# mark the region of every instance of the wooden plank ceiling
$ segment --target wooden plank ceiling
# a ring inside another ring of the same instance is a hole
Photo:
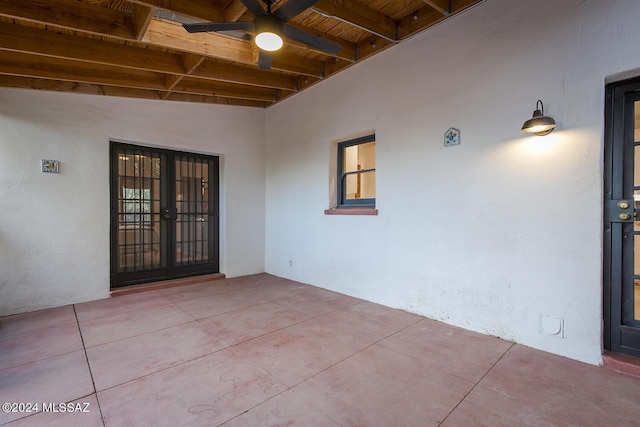
[[[259,70],[257,66],[258,50],[250,37],[217,33],[187,33],[179,22],[186,19],[201,21],[252,21],[253,17],[240,0],[0,0],[0,86],[114,96],[261,107],[265,108],[343,70],[348,67],[389,47],[482,1],[476,0],[320,0],[290,21],[291,25],[339,44],[343,50],[333,56],[285,39],[285,46],[273,55],[272,70]],[[275,0],[274,10],[283,5],[287,0]]]

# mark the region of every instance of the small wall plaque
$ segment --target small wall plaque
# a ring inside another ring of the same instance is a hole
[[[47,160],[43,159],[41,163],[42,172],[51,173],[59,173],[59,161],[55,160]]]
[[[444,135],[444,146],[451,146],[460,144],[460,131],[457,129],[452,127],[447,130]]]

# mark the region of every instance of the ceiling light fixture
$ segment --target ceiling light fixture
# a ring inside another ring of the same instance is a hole
[[[271,1],[267,1],[267,15],[257,16],[254,22],[256,33],[255,41],[257,46],[261,49],[267,51],[278,51],[283,45],[283,40],[282,36],[284,27],[283,22],[278,16],[272,15],[271,10]]]
[[[544,107],[542,101],[538,100],[536,104],[536,109],[533,113],[533,117],[524,123],[521,130],[524,133],[532,133],[539,136],[547,135],[553,131],[556,126],[554,119],[544,115]]]

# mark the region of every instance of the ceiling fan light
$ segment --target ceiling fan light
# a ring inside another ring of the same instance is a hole
[[[283,45],[282,32],[283,34],[283,21],[274,15],[263,15],[256,18],[254,22],[255,24],[256,35],[255,40],[257,46],[261,49],[267,51],[275,51],[280,49]]]
[[[267,51],[276,51],[280,49],[283,45],[283,39],[278,34],[271,32],[262,32],[257,34],[255,38],[256,45],[261,49]]]

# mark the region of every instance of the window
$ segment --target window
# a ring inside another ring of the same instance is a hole
[[[375,162],[375,135],[370,135],[339,143],[338,148],[337,171],[338,169],[338,208],[351,207],[374,208],[376,199]]]

